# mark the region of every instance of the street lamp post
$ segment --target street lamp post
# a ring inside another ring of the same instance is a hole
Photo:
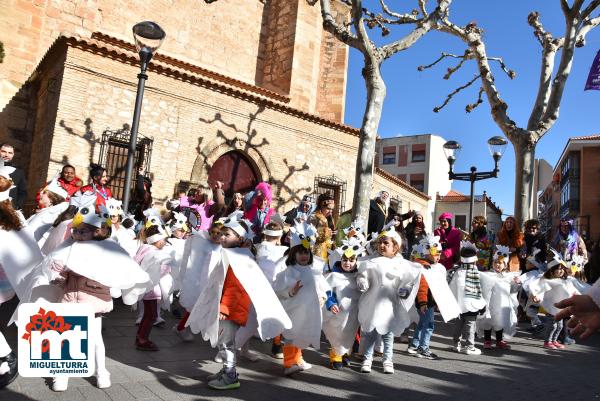
[[[447,142],[443,145],[444,151],[449,164],[449,179],[464,181],[470,181],[470,202],[469,213],[470,231],[472,231],[472,225],[474,202],[474,185],[476,181],[492,178],[497,178],[499,170],[498,164],[508,143],[506,139],[500,136],[494,136],[487,141],[489,149],[495,163],[493,171],[483,172],[478,172],[476,167],[472,166],[469,173],[454,173],[453,166],[462,147],[458,142],[452,140]]]
[[[166,35],[163,29],[156,23],[149,21],[144,21],[134,25],[132,29],[136,47],[140,57],[140,64],[141,72],[137,75],[138,79],[137,91],[133,119],[130,132],[130,138],[127,157],[126,169],[123,200],[123,211],[129,212],[130,191],[133,172],[134,162],[136,152],[137,136],[142,105],[145,83],[147,76],[146,71],[153,54],[161,45]]]

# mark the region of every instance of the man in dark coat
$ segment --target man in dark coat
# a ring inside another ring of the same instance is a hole
[[[9,194],[12,199],[13,208],[20,211],[23,207],[27,198],[27,184],[23,170],[15,167],[15,171],[10,176],[13,182],[14,188],[10,190]],[[0,146],[0,156],[3,160],[5,165],[14,167],[12,164],[12,160],[15,154],[14,147],[7,143],[5,143]]]
[[[407,213],[400,215],[393,209],[389,205],[389,193],[386,191],[380,191],[377,197],[370,201],[370,206],[367,230],[368,234],[381,231],[385,225],[393,219],[395,219],[397,223],[395,225],[397,232],[402,233],[404,228],[402,222],[412,217],[415,213],[414,211],[410,211]]]

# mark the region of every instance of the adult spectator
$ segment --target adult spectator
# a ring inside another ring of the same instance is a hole
[[[405,228],[405,233],[407,244],[407,253],[408,255],[412,252],[413,246],[419,243],[427,234],[425,229],[425,225],[423,220],[423,216],[420,212],[416,212],[411,221]]]
[[[591,249],[592,249],[587,266],[586,274],[588,278],[588,283],[595,283],[600,277],[600,240],[596,241]]]
[[[475,216],[472,221],[472,231],[469,235],[469,241],[475,245],[477,249],[477,260],[476,264],[478,269],[481,271],[486,271],[490,269],[490,265],[492,258],[493,248],[494,242],[490,234],[487,229],[487,219],[483,216]]]
[[[583,257],[585,262],[587,262],[587,252],[585,244],[582,237],[577,232],[573,224],[573,221],[568,219],[561,219],[559,225],[558,231],[551,244],[552,247],[560,253],[565,261],[570,261],[574,255],[579,255]]]
[[[71,196],[75,193],[80,190],[83,185],[83,181],[78,177],[76,175],[76,170],[72,165],[68,164],[61,169],[60,175],[57,180],[57,183],[66,191],[67,195],[66,200],[68,201]],[[36,195],[36,201],[39,210],[45,207],[41,199],[42,192],[50,185],[51,181],[49,181]]]
[[[90,164],[90,173],[91,183],[81,188],[82,193],[86,192],[90,192],[97,196],[96,206],[105,205],[106,200],[113,197],[112,193],[107,186],[108,178],[106,171],[103,167],[97,164]]]
[[[332,246],[332,239],[336,232],[336,226],[333,213],[335,209],[335,199],[328,193],[322,193],[317,200],[317,210],[309,217],[309,222],[314,225],[317,231],[317,238],[313,250],[313,254],[323,259],[327,259],[328,255],[328,251]]]
[[[304,195],[298,206],[295,207],[284,214],[285,219],[285,223],[290,225],[294,225],[296,221],[301,222],[308,221],[309,218],[314,211],[315,207],[313,203],[313,198],[309,195]]]
[[[10,190],[9,195],[12,199],[12,204],[15,210],[21,210],[23,207],[27,198],[27,184],[23,170],[14,166],[12,163],[15,153],[13,145],[5,143],[0,146],[0,158],[4,160],[4,165],[13,167],[15,170],[10,175],[11,178],[15,187]]]
[[[235,212],[240,211],[244,212],[244,205],[243,196],[240,192],[235,192],[226,210],[224,216],[228,216]]]
[[[515,218],[510,216],[505,219],[501,228],[496,237],[496,244],[506,246],[508,247],[510,252],[508,264],[509,270],[513,272],[521,270],[521,260],[524,259],[525,247],[524,236],[519,227]]]
[[[536,255],[536,260],[540,262],[545,262],[547,257],[547,245],[545,237],[540,231],[540,222],[536,219],[529,219],[524,224],[524,228],[525,254],[523,259],[525,260],[532,255],[535,249],[541,250]],[[521,263],[521,270],[525,271],[526,263]]]
[[[153,205],[152,189],[152,180],[144,175],[144,168],[143,166],[138,169],[138,173],[136,177],[135,187],[129,207],[129,212],[134,214],[134,218],[138,221],[144,221],[144,216],[143,211],[149,209]]]
[[[272,193],[271,186],[265,182],[260,182],[255,188],[255,190],[246,195],[245,204],[245,209],[243,217],[252,223],[252,229],[255,235],[255,240],[259,241],[263,229],[270,221],[271,216],[275,213],[275,209],[271,207],[272,199]]]
[[[200,186],[196,191],[194,196],[181,196],[179,206],[182,211],[186,208],[194,209],[199,220],[199,224],[195,228],[198,230],[203,230],[208,231],[214,218],[219,218],[224,211],[225,207],[224,198],[223,183],[218,181],[213,185],[213,190],[207,185]],[[216,202],[212,200],[216,198]]]
[[[368,234],[382,231],[383,227],[392,220],[396,220],[395,224],[394,224],[396,231],[402,234],[404,231],[403,221],[412,217],[416,213],[413,211],[409,211],[408,213],[400,215],[393,209],[389,206],[390,200],[389,193],[383,189],[377,194],[376,198],[370,201],[370,205],[367,230]]]
[[[448,270],[452,269],[454,265],[458,260],[460,256],[460,243],[462,236],[461,231],[451,225],[453,216],[451,213],[445,212],[440,215],[438,219],[440,226],[434,231],[434,235],[440,237],[440,243],[442,247],[442,250],[440,258],[440,263]]]

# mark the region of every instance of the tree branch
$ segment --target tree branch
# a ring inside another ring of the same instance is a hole
[[[480,76],[482,75],[475,75],[473,79],[468,82],[464,85],[459,87],[449,94],[441,106],[434,107],[433,112],[437,113],[446,106],[455,95],[466,88],[470,86],[477,80],[482,77]]]
[[[426,7],[427,0],[419,0],[418,3],[419,3],[419,7],[421,11],[423,18],[427,18],[428,17],[428,13]]]
[[[331,0],[320,0],[321,6],[321,11],[323,22],[323,28],[327,31],[334,35],[337,39],[351,47],[361,50],[361,44],[357,37],[351,33],[347,27],[343,27],[338,24],[335,19],[331,12]]]
[[[396,19],[397,20],[388,20],[390,24],[396,24],[415,23],[417,20],[417,16],[414,12],[410,13],[401,14],[396,12],[391,11],[386,4],[384,0],[379,0],[381,6],[384,13]]]
[[[483,103],[483,101],[482,97],[484,92],[484,88],[482,87],[480,87],[477,100],[475,103],[469,104],[465,107],[465,111],[468,113],[470,113],[471,112],[481,104]]]
[[[584,20],[581,27],[578,32],[576,42],[576,47],[581,47],[585,46],[586,42],[586,36],[589,32],[600,24],[600,16],[592,19],[588,19]]]
[[[531,12],[528,16],[528,24],[532,27],[534,31],[534,35],[538,40],[542,46],[548,41],[552,41],[552,35],[546,31],[541,22],[539,16],[539,12]]]
[[[411,46],[425,34],[431,30],[435,26],[436,26],[441,19],[447,16],[448,8],[453,0],[439,0],[436,9],[424,19],[419,22],[414,30],[402,38],[390,44],[382,46],[380,50],[382,56],[381,60],[387,59],[396,53],[405,50]]]
[[[594,10],[599,6],[600,6],[600,0],[594,0],[581,12],[580,17],[583,21],[584,20],[589,17]]]

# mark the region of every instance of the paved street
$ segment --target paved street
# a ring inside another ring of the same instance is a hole
[[[155,353],[138,351],[133,347],[135,331],[135,313],[116,302],[116,308],[104,321],[104,339],[107,351],[107,366],[111,373],[112,387],[103,391],[95,387],[95,379],[72,378],[67,392],[53,393],[44,379],[20,377],[0,393],[1,401],[32,400],[314,400],[320,399],[335,400],[439,400],[462,399],[498,401],[528,399],[561,400],[591,400],[600,398],[600,386],[598,379],[600,337],[596,336],[592,340],[571,346],[566,351],[547,351],[542,348],[542,341],[531,337],[526,331],[519,331],[518,337],[510,342],[514,348],[509,352],[489,351],[480,356],[470,356],[448,352],[450,325],[438,323],[431,347],[442,358],[437,361],[424,360],[407,355],[405,344],[396,343],[394,360],[396,371],[395,375],[384,375],[381,371],[381,362],[376,359],[372,374],[360,374],[358,363],[340,373],[327,368],[327,347],[323,343],[321,352],[310,350],[305,353],[305,359],[314,365],[313,369],[290,378],[283,377],[281,362],[269,356],[270,347],[253,339],[252,349],[264,352],[258,362],[240,361],[238,370],[242,384],[241,389],[221,392],[207,388],[205,377],[219,370],[221,365],[211,361],[215,351],[198,337],[194,343],[183,343],[169,330],[177,320],[167,315],[167,326],[152,330],[151,338],[161,349]],[[1,324],[3,325],[15,303],[0,307]],[[15,344],[16,330],[12,327],[8,332],[9,343]]]

